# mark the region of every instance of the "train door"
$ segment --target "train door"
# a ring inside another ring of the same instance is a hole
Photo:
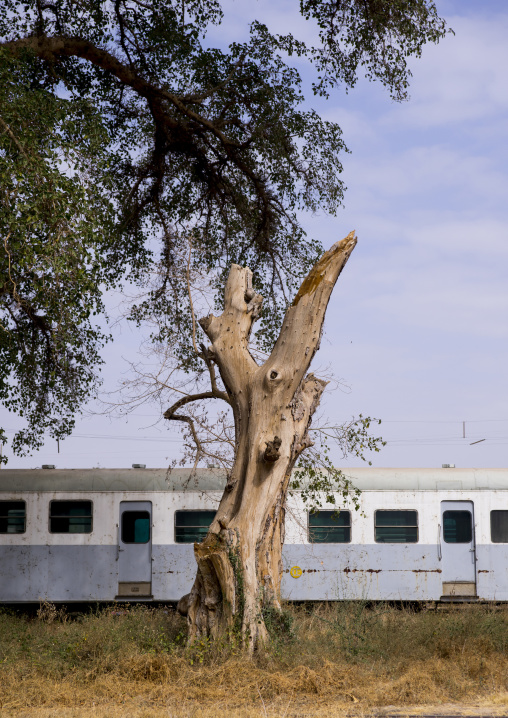
[[[443,597],[476,597],[476,555],[473,501],[441,501],[440,547],[442,564]]]
[[[118,532],[118,598],[150,597],[151,593],[152,515],[152,503],[147,501],[121,501]]]

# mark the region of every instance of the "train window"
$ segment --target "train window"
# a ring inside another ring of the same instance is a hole
[[[508,510],[494,510],[490,512],[491,530],[491,541],[497,543],[508,543]]]
[[[147,511],[125,511],[122,513],[121,536],[122,543],[144,544],[149,542],[150,538],[150,513]]]
[[[472,516],[470,511],[464,510],[452,510],[443,512],[443,534],[445,543],[470,543],[472,540]]]
[[[92,501],[50,501],[50,513],[49,520],[51,533],[91,533],[92,529]]]
[[[0,533],[4,534],[23,533],[26,531],[26,505],[25,501],[0,501]]]
[[[175,543],[189,543],[200,542],[204,539],[215,516],[216,510],[201,510],[191,511],[184,510],[175,512]]]
[[[351,516],[350,511],[340,510],[340,512],[334,511],[320,511],[309,514],[308,529],[308,540],[312,543],[349,543],[351,540]]]
[[[414,510],[377,510],[375,513],[375,541],[381,543],[418,543],[418,513]]]

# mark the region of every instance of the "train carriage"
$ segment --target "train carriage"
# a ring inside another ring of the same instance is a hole
[[[204,537],[220,500],[225,480],[219,470],[175,470],[134,468],[75,470],[0,470],[0,601],[6,603],[112,601],[138,600],[175,602],[191,588],[196,568],[192,544]],[[333,505],[323,505],[318,513],[310,513],[297,492],[288,499],[281,593],[286,600],[337,600],[346,599],[420,601],[508,601],[508,469],[347,469],[347,474],[362,492],[360,512],[344,502],[338,515]]]

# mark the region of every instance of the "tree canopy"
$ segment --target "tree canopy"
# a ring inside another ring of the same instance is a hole
[[[107,339],[92,317],[103,312],[103,292],[122,282],[152,282],[148,297],[133,308],[132,318],[140,322],[148,315],[161,317],[154,340],[171,343],[186,368],[198,369],[198,361],[188,342],[191,318],[188,292],[182,277],[182,261],[190,242],[192,270],[210,274],[215,288],[222,287],[231,262],[255,269],[254,286],[266,299],[258,331],[266,347],[273,341],[290,296],[323,248],[304,232],[297,216],[300,210],[337,212],[343,198],[341,155],[346,150],[339,126],[306,107],[298,68],[304,61],[315,68],[314,93],[325,96],[341,88],[351,88],[362,74],[385,85],[395,101],[405,99],[410,75],[408,57],[419,56],[425,43],[440,41],[446,30],[432,0],[301,0],[300,13],[317,28],[318,43],[311,46],[292,34],[277,35],[261,22],[252,22],[248,39],[215,48],[207,40],[207,30],[225,20],[220,0],[22,0],[0,0],[0,400],[27,420],[27,430],[17,435],[14,448],[19,452],[39,445],[46,430],[58,437],[71,432],[74,414],[95,391],[101,344]]]

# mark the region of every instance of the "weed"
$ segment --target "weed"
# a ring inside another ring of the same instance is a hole
[[[293,640],[295,636],[294,629],[295,613],[285,607],[280,610],[270,605],[263,608],[262,615],[264,622],[272,641],[281,641],[288,642]]]
[[[380,705],[403,705],[472,700],[499,700],[508,694],[508,611],[475,606],[454,612],[421,612],[365,603],[346,602],[309,607],[285,606],[282,613],[269,611],[263,615],[273,643],[267,650],[247,659],[235,634],[213,642],[203,638],[190,646],[186,645],[186,621],[172,610],[139,606],[126,606],[92,611],[73,621],[58,609],[44,606],[35,618],[10,611],[0,611],[0,703],[2,713],[52,709],[59,715],[72,706],[88,706],[91,714],[93,705],[115,706],[138,700],[147,706],[146,715],[159,715],[154,707],[196,705],[204,710],[220,704],[226,713],[238,710],[238,715],[255,715],[262,702],[271,716],[270,706],[280,705],[281,715],[289,704],[324,705],[333,700],[343,713],[356,701],[361,712]],[[138,715],[126,708],[124,714]]]

